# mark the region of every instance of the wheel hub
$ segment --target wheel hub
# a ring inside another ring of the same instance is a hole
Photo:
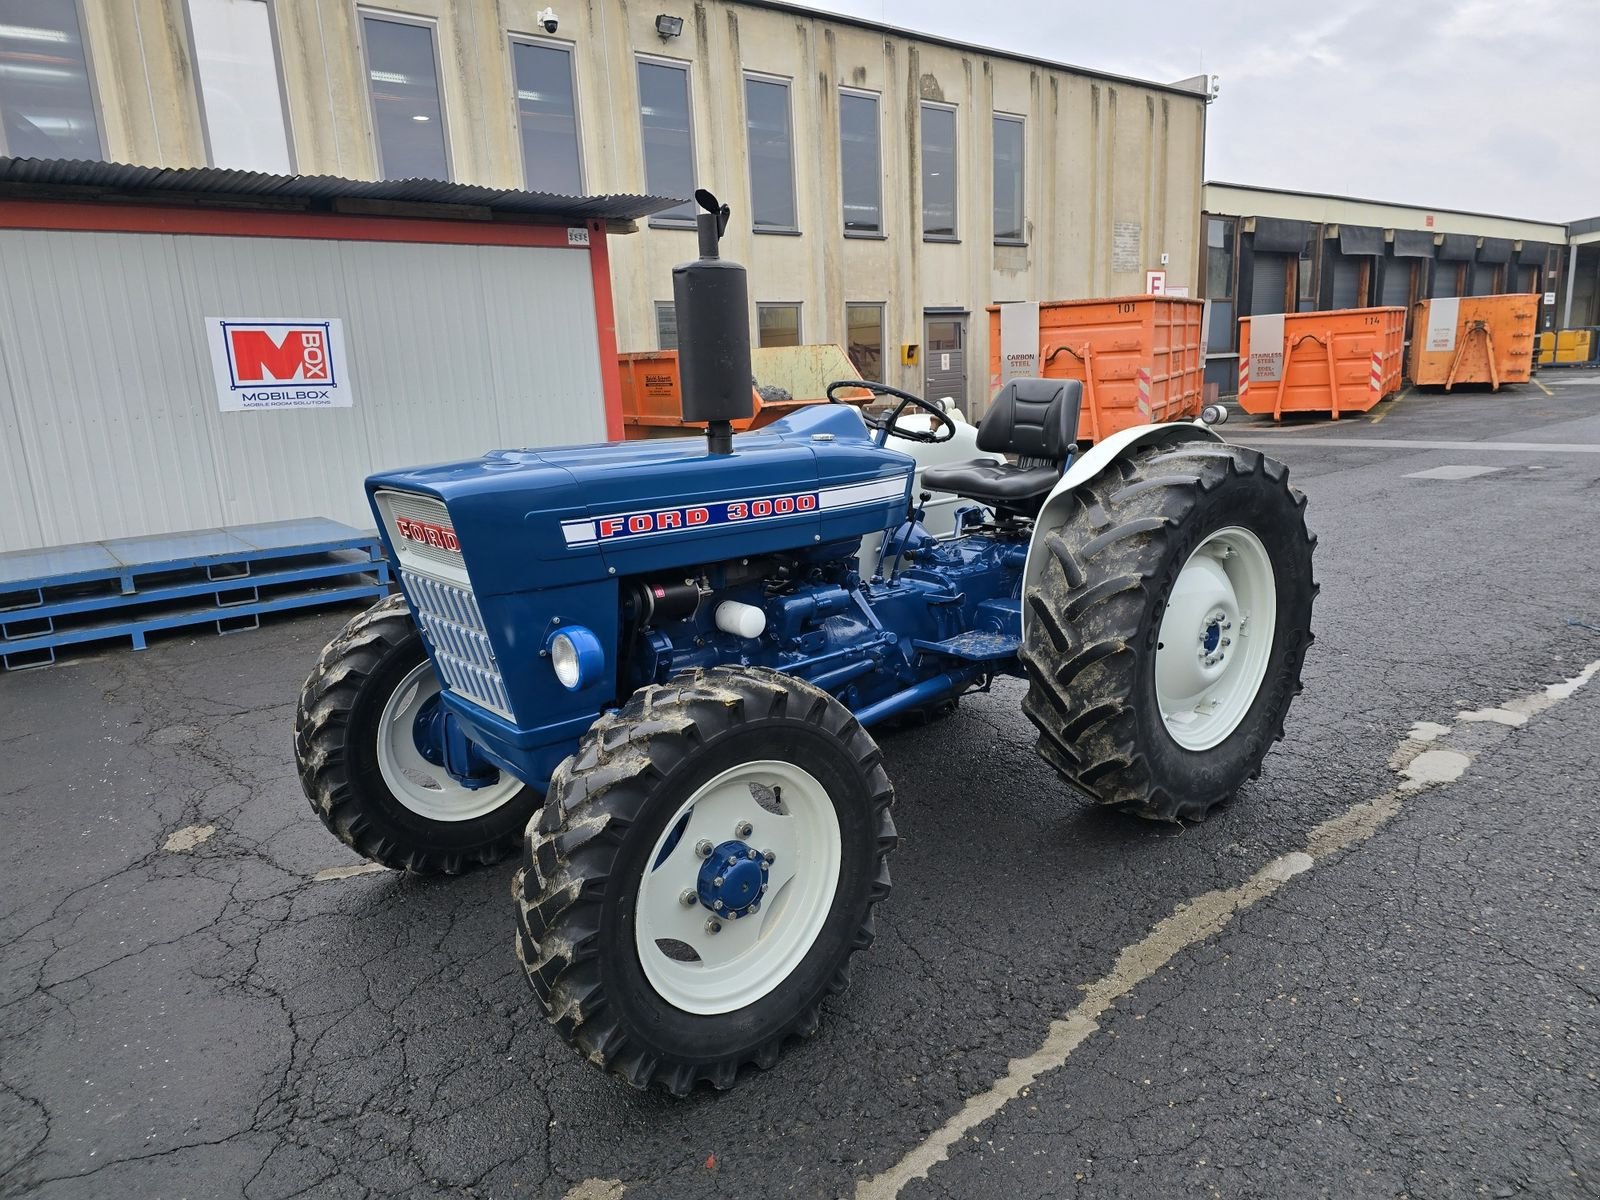
[[[737,919],[758,909],[763,895],[766,891],[770,866],[768,857],[742,840],[735,839],[718,844],[703,862],[698,874],[696,894],[700,903],[719,918]]]

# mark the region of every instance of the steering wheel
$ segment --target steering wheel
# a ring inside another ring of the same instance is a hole
[[[923,398],[881,383],[861,380],[839,380],[828,384],[826,391],[827,401],[838,404],[847,402],[835,394],[838,389],[864,389],[876,395],[896,397],[900,402],[885,419],[875,422],[862,414],[863,421],[879,432],[875,445],[882,446],[890,435],[925,444],[936,444],[952,440],[957,433],[955,424],[940,406]],[[897,428],[896,421],[907,408],[920,408],[938,419],[939,427],[927,432]]]

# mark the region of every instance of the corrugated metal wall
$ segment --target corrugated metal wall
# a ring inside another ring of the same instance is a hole
[[[605,422],[589,254],[582,250],[168,235],[0,230],[0,551],[318,514],[370,528],[361,482],[373,470],[465,457],[495,447],[603,441]],[[203,320],[224,317],[343,319],[355,398],[353,409],[219,412]]]

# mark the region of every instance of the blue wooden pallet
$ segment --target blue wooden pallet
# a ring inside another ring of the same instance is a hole
[[[311,518],[125,539],[0,554],[0,666],[10,669],[53,663],[56,647],[127,636],[135,649],[144,649],[146,633],[212,622],[220,634],[258,627],[260,614],[381,596],[389,593],[389,567],[375,536],[325,518]]]

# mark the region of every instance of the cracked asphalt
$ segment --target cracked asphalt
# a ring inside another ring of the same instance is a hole
[[[450,882],[368,872],[314,820],[293,776],[289,733],[298,685],[349,609],[278,622],[254,633],[84,654],[53,668],[0,676],[0,1196],[64,1197],[849,1196],[878,1179],[1023,1057],[1131,945],[1204,892],[1238,886],[1326,821],[1396,787],[1392,757],[1417,721],[1446,725],[1471,758],[1460,778],[1417,792],[1369,839],[1322,860],[1191,945],[1116,1001],[1065,1061],[961,1137],[903,1197],[1600,1196],[1600,680],[1516,727],[1458,719],[1574,676],[1600,657],[1600,453],[1600,382],[1545,372],[1547,390],[1406,396],[1365,418],[1224,430],[1283,459],[1310,498],[1321,590],[1303,694],[1262,776],[1202,826],[1158,828],[1099,811],[1072,797],[1034,755],[1016,684],[966,699],[953,719],[883,737],[902,840],[877,939],[813,1040],[792,1045],[776,1069],[685,1101],[637,1093],[580,1062],[544,1025],[512,953],[511,863]],[[1407,478],[1438,465],[1499,468],[1464,480]],[[1484,442],[1481,449],[1381,445],[1395,441]],[[1493,441],[1561,445],[1565,450],[1493,450]]]

